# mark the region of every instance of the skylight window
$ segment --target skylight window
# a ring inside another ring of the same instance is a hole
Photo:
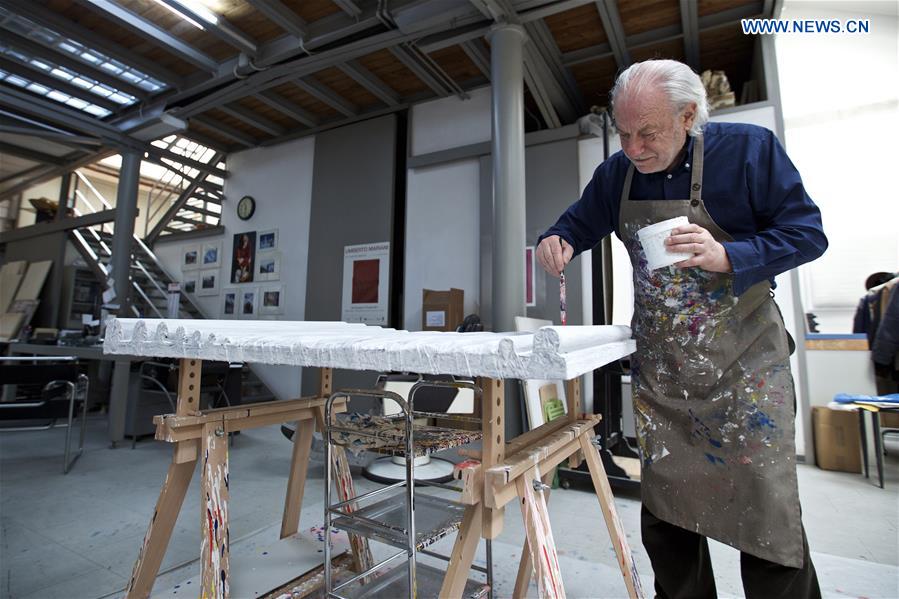
[[[51,89],[45,86],[38,84],[19,76],[4,71],[0,71],[0,80],[43,96],[102,118],[113,113],[105,108],[104,108],[71,96],[55,89]]]
[[[21,36],[38,42],[45,46],[105,71],[122,80],[148,92],[156,92],[166,88],[167,84],[137,69],[112,58],[94,49],[59,34],[28,19],[15,14],[0,6],[0,26]],[[104,97],[108,97],[121,106],[126,106],[137,102],[137,98],[118,89],[105,86],[80,73],[24,54],[9,47],[0,49],[0,53],[49,72],[55,76]],[[91,110],[77,106],[93,114],[106,116],[112,113],[106,109],[84,101],[84,106],[94,106]],[[22,87],[28,87],[32,82],[4,74],[7,82]],[[42,94],[59,101],[58,96],[71,97],[60,92],[51,96],[46,93]],[[67,101],[72,106],[79,104]]]

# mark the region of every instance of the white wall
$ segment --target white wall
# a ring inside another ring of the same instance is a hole
[[[464,314],[479,313],[479,245],[480,237],[479,208],[480,199],[479,180],[480,170],[477,158],[433,166],[408,170],[407,186],[404,314],[404,328],[412,331],[421,330],[422,289],[446,290],[453,286],[464,290]]]
[[[478,159],[472,159],[408,170],[407,176],[404,308],[404,327],[408,330],[421,330],[422,288],[444,290],[453,287],[464,289],[464,314],[479,313],[480,281],[480,169]],[[411,109],[410,120],[411,155],[420,155],[491,140],[490,107],[490,87],[472,91],[468,100],[462,100],[454,96],[416,105]]]
[[[486,87],[469,92],[469,99],[462,100],[455,96],[416,105],[411,109],[411,155],[415,156],[462,146],[492,140],[491,119],[491,87]]]
[[[305,138],[276,146],[252,149],[229,156],[227,165],[230,176],[225,182],[225,201],[221,222],[226,232],[222,238],[203,238],[189,242],[158,242],[155,251],[170,273],[177,276],[180,272],[181,247],[219,239],[223,246],[223,266],[220,271],[221,287],[249,288],[279,284],[284,286],[285,314],[269,319],[290,320],[305,320],[307,261],[315,137]],[[249,231],[261,231],[278,228],[278,250],[281,254],[281,282],[231,284],[228,273],[232,257],[233,234]],[[279,399],[291,399],[300,396],[301,368],[253,365],[253,369]],[[218,295],[193,297],[208,318],[222,318],[222,292]],[[256,212],[249,221],[241,221],[236,214],[236,202],[245,194],[256,198]]]
[[[821,210],[830,249],[818,260],[800,269],[807,309],[818,314],[821,332],[850,333],[854,310],[864,290],[864,278],[876,271],[899,271],[899,201],[893,180],[895,169],[895,140],[899,135],[899,55],[896,44],[899,33],[899,2],[802,2],[786,0],[780,17],[788,19],[870,18],[870,33],[854,35],[777,35],[775,41],[786,142],[790,155],[802,174],[806,188]]]

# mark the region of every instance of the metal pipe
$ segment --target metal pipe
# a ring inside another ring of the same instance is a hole
[[[526,34],[520,25],[502,24],[493,28],[489,35],[491,46],[492,100],[492,148],[494,183],[494,246],[493,267],[494,283],[493,324],[495,331],[514,331],[514,317],[525,315],[525,154],[524,133],[523,46]]]

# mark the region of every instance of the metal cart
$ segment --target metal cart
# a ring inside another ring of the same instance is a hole
[[[437,597],[444,577],[444,570],[416,561],[419,553],[448,562],[450,558],[427,549],[431,544],[457,531],[460,527],[465,506],[458,502],[425,492],[417,492],[416,486],[444,489],[459,492],[458,488],[445,484],[415,479],[415,458],[455,447],[481,438],[480,427],[475,431],[420,425],[413,421],[417,418],[437,418],[481,423],[479,418],[457,414],[436,413],[413,410],[416,392],[426,387],[472,388],[477,404],[481,394],[480,388],[470,382],[421,380],[410,388],[408,402],[396,393],[384,390],[340,390],[329,397],[325,412],[325,536],[324,561],[326,598],[348,599],[356,597]],[[365,450],[403,456],[405,460],[405,479],[344,501],[332,503],[332,443],[354,451]],[[335,527],[353,534],[398,548],[398,552],[335,586],[332,576],[330,534]],[[348,405],[352,397],[368,397],[393,400],[401,407],[401,413],[389,416],[377,416],[347,412],[338,414],[332,409],[336,400],[345,398]],[[486,568],[471,566],[486,576],[486,584],[468,580],[462,596],[471,598],[490,597],[493,579],[491,541],[486,539]]]

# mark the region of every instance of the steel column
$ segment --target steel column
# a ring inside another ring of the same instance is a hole
[[[493,269],[494,277],[493,328],[498,331],[514,331],[514,317],[525,315],[525,157],[524,130],[523,55],[525,32],[521,26],[504,24],[496,27],[490,32],[492,82],[492,141],[494,186],[494,250]]]
[[[119,316],[125,317],[130,304],[129,298],[131,254],[135,220],[137,212],[137,199],[141,154],[134,152],[127,152],[122,154],[122,164],[117,192],[115,226],[112,244],[112,255],[113,275],[115,282],[116,301],[119,305]]]

